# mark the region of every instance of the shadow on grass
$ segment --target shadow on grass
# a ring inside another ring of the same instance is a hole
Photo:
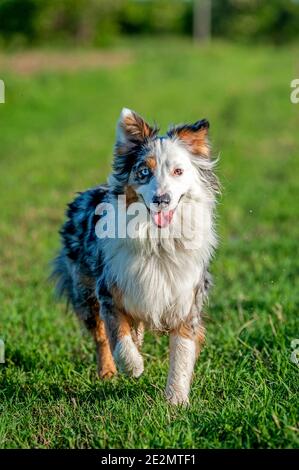
[[[47,362],[44,367],[37,361],[28,354],[17,350],[10,357],[9,363],[5,364],[3,368],[2,381],[2,393],[4,400],[11,401],[17,400],[22,402],[31,401],[32,397],[45,402],[71,400],[80,406],[86,404],[87,401],[96,405],[111,400],[133,400],[144,395],[156,395],[156,389],[154,386],[149,394],[149,382],[146,376],[136,379],[130,378],[123,375],[119,375],[109,380],[100,380],[97,376],[95,367],[79,364],[59,361],[59,363]]]

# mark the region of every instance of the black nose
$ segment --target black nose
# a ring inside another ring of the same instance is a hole
[[[164,194],[158,196],[158,195],[153,196],[153,204],[155,204],[161,206],[165,206],[169,205],[169,204],[171,200],[170,196],[168,193],[164,193]]]

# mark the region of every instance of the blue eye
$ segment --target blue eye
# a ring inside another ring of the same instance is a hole
[[[138,170],[137,176],[142,179],[143,178],[147,177],[150,173],[150,170],[148,168],[145,168],[141,169],[139,172]]]

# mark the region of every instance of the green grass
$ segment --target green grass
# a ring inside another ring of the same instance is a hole
[[[298,385],[299,368],[290,361],[291,341],[299,336],[298,234],[299,107],[290,103],[290,81],[298,75],[298,49],[244,48],[219,43],[200,49],[186,43],[148,42],[134,47],[133,63],[115,68],[71,73],[50,73],[27,77],[1,73],[6,85],[6,105],[0,105],[0,201],[1,206],[0,243],[0,335],[6,343],[6,363],[0,366],[0,447],[83,447],[218,448],[299,447]],[[168,365],[167,338],[147,335],[144,347],[145,373],[137,382],[124,377],[104,383],[97,380],[93,343],[71,313],[66,314],[64,306],[55,304],[52,287],[47,283],[48,265],[59,246],[58,232],[66,204],[76,192],[103,181],[109,172],[116,120],[122,106],[134,108],[149,119],[156,119],[164,130],[169,123],[209,118],[214,151],[221,156],[218,173],[224,188],[218,207],[220,245],[212,266],[215,284],[207,308],[207,342],[198,362],[188,409],[172,408],[165,403],[163,395]]]

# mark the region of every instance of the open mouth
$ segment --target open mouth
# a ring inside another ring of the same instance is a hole
[[[175,210],[164,211],[162,210],[158,212],[150,211],[151,216],[153,221],[158,228],[164,228],[168,226],[171,222],[173,217],[174,211]]]
[[[159,228],[165,228],[171,224],[169,223],[171,223],[176,209],[184,196],[184,194],[182,194],[179,200],[177,205],[174,209],[170,210],[164,210],[162,209],[158,211],[156,210],[151,210],[147,205],[142,195],[140,195],[142,200],[150,215],[155,225]]]
[[[142,195],[141,194],[141,198],[151,217],[155,225],[159,228],[165,228],[171,224],[169,223],[171,223],[176,209],[184,196],[184,194],[183,193],[179,199],[177,206],[174,209],[170,210],[163,210],[163,209],[156,211],[158,210],[151,210],[147,205]]]

